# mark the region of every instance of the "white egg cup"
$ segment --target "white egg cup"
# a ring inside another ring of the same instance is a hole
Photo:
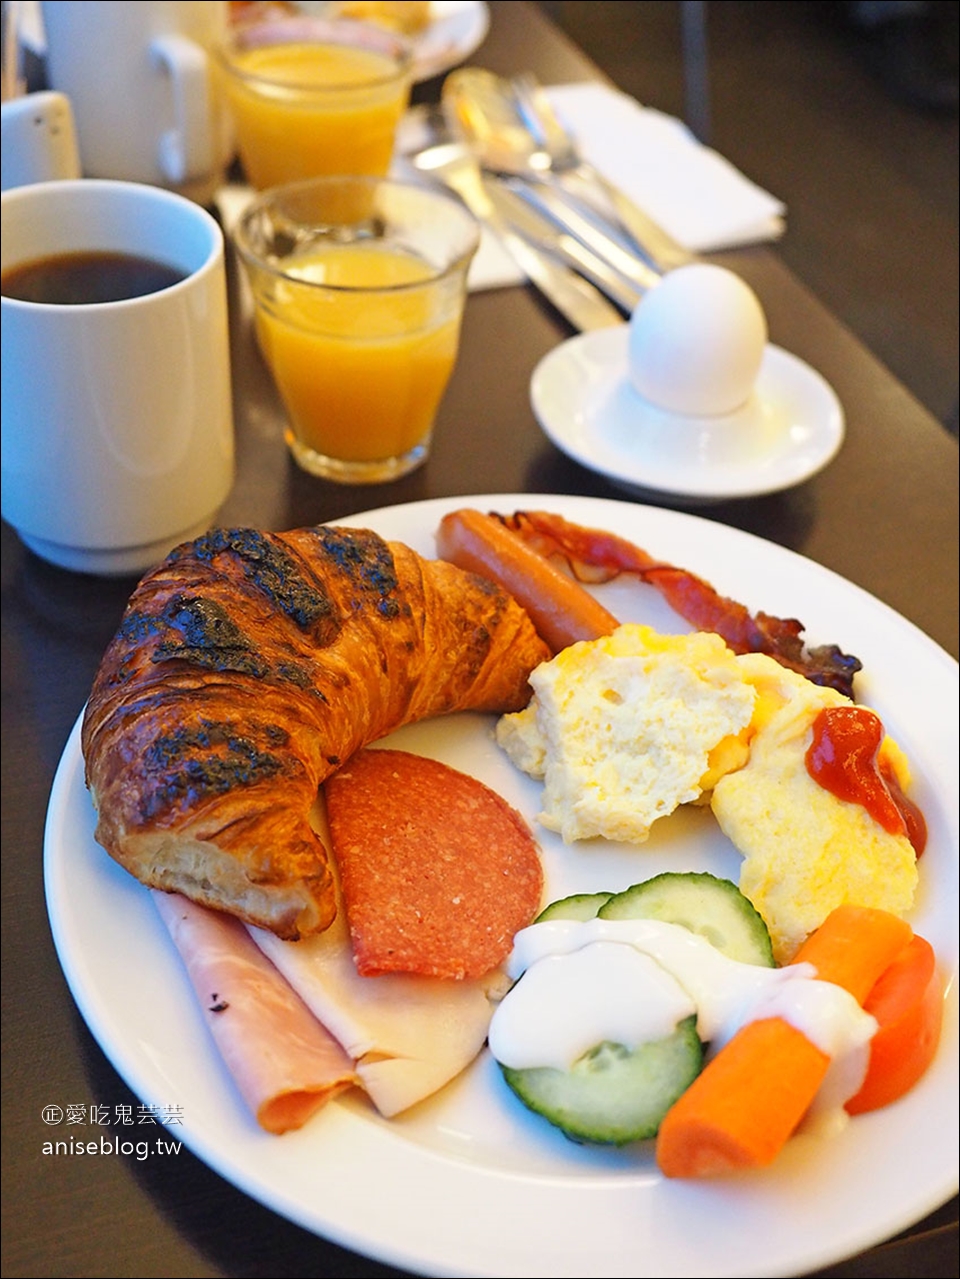
[[[772,344],[765,345],[753,391],[734,412],[715,415],[682,414],[652,404],[636,391],[629,376],[628,324],[581,334],[556,347],[536,367],[531,382],[531,404],[544,433],[561,451],[632,495],[685,505],[699,505],[783,490],[805,481],[829,463],[841,446],[844,434],[844,412],[831,386],[805,362]]]
[[[629,323],[572,338],[540,362],[531,382],[532,407],[546,434],[568,455],[637,495],[651,494],[688,504],[723,500],[778,490],[800,482],[828,463],[842,442],[844,414],[830,387],[803,362],[767,342],[767,321],[757,296],[737,274],[711,263],[692,263],[669,272],[637,305]]]

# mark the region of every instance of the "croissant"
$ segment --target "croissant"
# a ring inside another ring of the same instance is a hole
[[[522,708],[529,696],[527,676],[549,654],[522,607],[493,583],[368,532],[320,526],[277,534],[248,529],[216,530],[178,548],[137,586],[98,670],[81,726],[85,776],[98,815],[96,837],[115,860],[148,886],[175,892],[292,940],[326,929],[336,914],[335,888],[326,850],[308,821],[321,782],[355,751],[407,723],[457,710],[500,712]]]

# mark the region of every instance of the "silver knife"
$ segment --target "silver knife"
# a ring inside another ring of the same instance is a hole
[[[484,184],[488,197],[499,215],[509,227],[537,247],[546,250],[589,280],[629,316],[649,287],[659,282],[660,276],[641,263],[646,273],[644,288],[615,269],[607,258],[594,251],[583,239],[572,234],[535,203],[526,201],[520,193],[501,180],[486,178]]]
[[[478,220],[496,234],[519,267],[539,290],[575,328],[582,331],[623,324],[623,316],[597,288],[571,268],[560,263],[512,229],[494,206],[475,158],[468,148],[459,143],[441,143],[406,158],[420,171],[447,185],[457,193]]]
[[[632,251],[614,231],[603,226],[599,218],[580,201],[565,191],[539,181],[532,181],[515,177],[502,178],[502,185],[559,231],[578,241],[619,276],[631,282],[640,293],[646,292],[660,282],[662,275],[645,260]]]

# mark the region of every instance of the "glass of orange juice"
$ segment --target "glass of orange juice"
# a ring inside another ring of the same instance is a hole
[[[289,420],[285,438],[298,465],[313,474],[346,483],[375,483],[395,479],[423,463],[428,456],[436,413],[456,361],[469,265],[478,245],[480,227],[456,197],[415,184],[360,175],[319,178],[263,192],[246,210],[232,232],[253,293],[256,330],[260,348],[272,373]]]
[[[368,23],[303,16],[235,24],[216,51],[215,63],[233,121],[240,158],[250,184],[259,190],[315,176],[339,173],[385,175],[390,165],[397,126],[408,99],[411,80],[412,53],[409,43],[399,34]]]

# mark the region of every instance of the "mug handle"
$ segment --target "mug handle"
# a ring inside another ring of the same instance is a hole
[[[215,165],[211,115],[211,93],[207,57],[201,47],[185,37],[175,34],[157,36],[148,47],[152,64],[169,75],[172,92],[175,126],[163,133],[158,144],[158,163],[167,180],[177,184],[210,174]]]

